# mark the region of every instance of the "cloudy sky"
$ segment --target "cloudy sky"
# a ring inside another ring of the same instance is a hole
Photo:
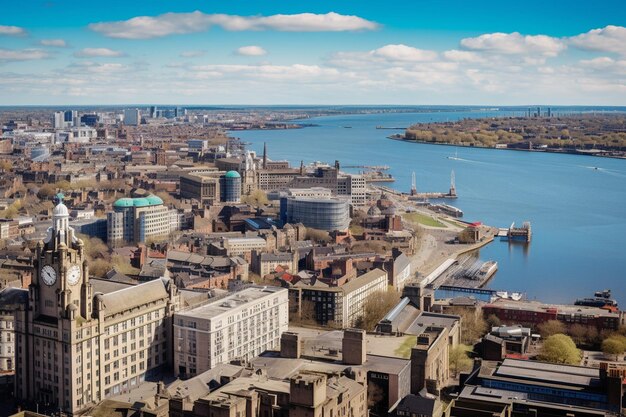
[[[623,1],[531,0],[517,2],[452,0],[319,1],[111,0],[104,2],[31,0],[3,2],[0,18],[0,104],[458,104],[501,105],[552,104],[626,105],[626,6]]]

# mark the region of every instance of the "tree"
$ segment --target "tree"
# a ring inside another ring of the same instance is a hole
[[[543,361],[554,363],[563,364],[576,365],[580,363],[581,355],[574,342],[570,337],[564,334],[555,334],[550,336],[544,341],[538,358]]]
[[[501,321],[495,314],[491,314],[487,317],[486,321],[489,327],[489,328],[502,326],[501,325]]]
[[[449,350],[449,365],[454,377],[456,377],[458,373],[470,369],[472,365],[472,361],[468,354],[471,350],[471,347],[463,344],[459,344]]]
[[[400,300],[400,294],[392,287],[388,287],[387,291],[377,291],[369,295],[366,299],[363,306],[363,314],[359,321],[359,327],[368,331],[373,331],[378,323]]]
[[[572,338],[577,345],[581,345],[586,341],[587,337],[588,331],[587,327],[577,323],[571,325],[568,331],[568,333]]]
[[[545,322],[538,325],[538,329],[540,334],[544,338],[557,334],[562,334],[566,333],[566,326],[561,322],[557,320],[549,320]]]
[[[56,188],[51,184],[44,184],[43,186],[38,189],[37,195],[40,199],[44,200],[48,200],[49,199],[56,194]]]
[[[608,355],[615,355],[615,360],[617,361],[619,356],[624,354],[626,351],[626,337],[619,335],[614,335],[610,337],[603,340],[601,347],[602,347],[602,352]]]
[[[306,228],[306,238],[307,240],[311,240],[315,242],[330,242],[331,239],[328,231],[311,228]]]
[[[254,207],[258,207],[262,205],[267,205],[269,202],[267,195],[263,190],[257,189],[248,194],[249,195],[242,196],[241,201]]]
[[[480,313],[473,309],[459,307],[452,309],[451,313],[460,316],[461,336],[462,343],[472,345],[479,339],[487,333],[488,329],[488,324]]]

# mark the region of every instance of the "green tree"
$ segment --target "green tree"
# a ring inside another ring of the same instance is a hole
[[[626,337],[619,335],[614,335],[610,337],[603,340],[601,347],[602,348],[602,352],[608,355],[614,355],[617,362],[619,356],[624,354],[626,351]]]
[[[471,351],[471,347],[463,344],[459,344],[449,350],[449,365],[454,377],[456,377],[459,372],[465,371],[470,369],[472,365],[472,361],[468,354]]]
[[[571,337],[564,334],[555,334],[550,336],[544,341],[538,358],[543,361],[554,363],[563,364],[576,365],[580,363],[581,358],[581,354]]]
[[[267,205],[269,202],[267,195],[264,191],[258,189],[253,191],[249,195],[242,196],[241,201],[252,206],[257,207],[263,205]]]

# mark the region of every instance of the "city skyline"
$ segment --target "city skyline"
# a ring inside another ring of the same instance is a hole
[[[252,2],[219,5],[193,1],[181,5],[174,2],[112,2],[94,13],[91,6],[70,1],[33,3],[28,9],[19,4],[7,4],[0,25],[0,105],[126,104],[139,103],[200,104],[276,104],[521,105],[532,103],[570,105],[621,105],[626,91],[626,11],[618,1],[606,1],[592,9],[582,2],[553,2],[547,6],[534,1],[518,5],[504,5],[489,1],[480,3],[424,1],[418,4],[357,2],[318,2],[299,5]]]

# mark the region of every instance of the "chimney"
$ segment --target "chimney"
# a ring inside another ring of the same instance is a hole
[[[342,345],[343,363],[350,365],[363,365],[367,359],[366,340],[366,334],[365,330],[359,329],[345,329],[343,334]]]
[[[301,355],[301,342],[299,334],[294,332],[285,332],[281,334],[280,347],[280,356],[283,358],[288,358],[299,359]]]

